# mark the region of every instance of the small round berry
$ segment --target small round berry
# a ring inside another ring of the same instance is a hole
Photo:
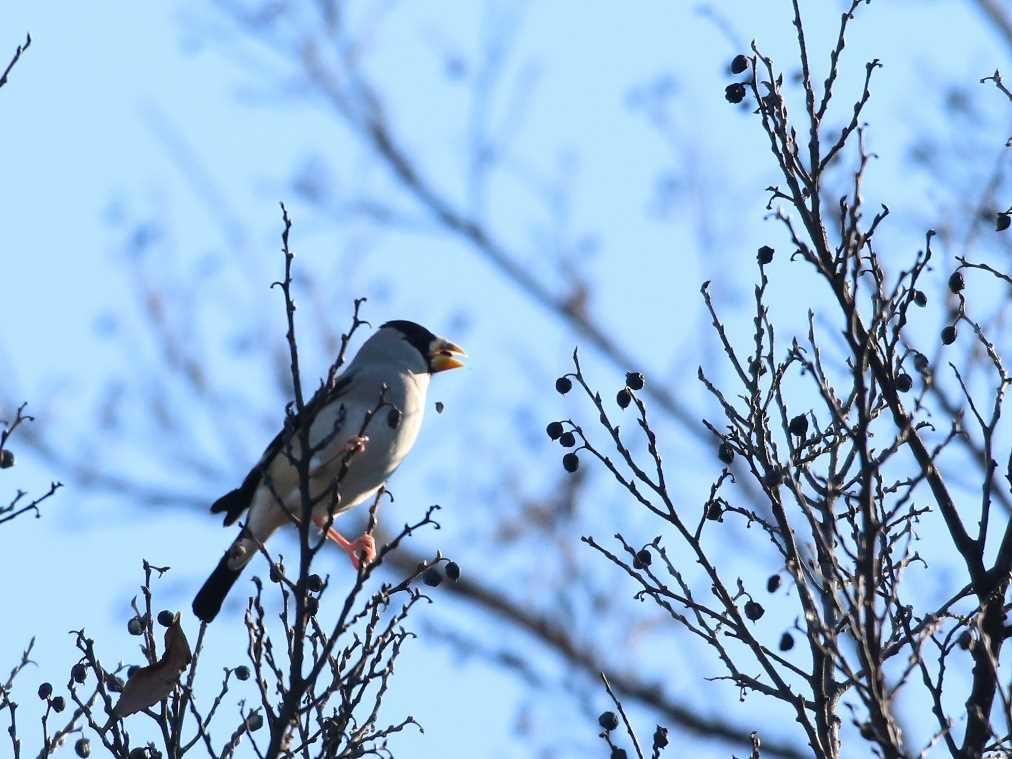
[[[916,305],[923,308],[927,305],[927,296],[923,291],[919,290],[915,290],[913,296],[913,300]]]
[[[661,726],[657,726],[653,738],[653,747],[660,749],[665,748],[668,744],[668,732],[667,728]]]
[[[246,722],[247,729],[251,732],[254,732],[262,728],[264,722],[262,715],[258,712],[253,712],[247,717]]]
[[[764,615],[765,611],[761,604],[753,600],[749,600],[744,607],[745,614],[748,619],[752,621],[757,621]]]
[[[75,751],[78,757],[85,759],[89,758],[91,753],[90,742],[87,738],[81,738],[75,742]]]
[[[446,563],[444,570],[447,578],[454,582],[460,579],[460,568],[458,564],[452,560]]]
[[[149,759],[149,753],[146,747],[138,747],[131,750],[128,756],[128,759]]]
[[[64,697],[60,696],[57,696],[52,699],[51,704],[53,710],[58,713],[62,712],[65,708],[66,704]]]
[[[744,85],[740,83],[735,83],[728,85],[725,89],[725,97],[727,101],[733,104],[739,103],[746,97],[746,89]]]
[[[308,616],[315,616],[319,609],[319,602],[317,598],[313,596],[308,596],[305,600],[305,609]]]
[[[557,379],[555,385],[556,391],[561,394],[567,394],[572,388],[572,381],[567,377],[564,376]]]
[[[623,749],[619,747],[613,747],[611,752],[610,759],[627,759],[627,752]]]
[[[43,682],[38,689],[38,697],[42,700],[46,700],[51,696],[53,689],[51,683],[47,682]]]
[[[642,549],[635,554],[635,561],[639,563],[643,567],[649,567],[652,562],[652,557],[649,551],[645,549]]]
[[[638,391],[644,388],[645,383],[645,379],[643,374],[639,372],[628,372],[626,375],[626,386],[633,391]]]
[[[157,616],[157,620],[160,625],[167,628],[172,626],[175,620],[175,616],[170,610],[161,610]]]
[[[900,373],[896,378],[896,386],[899,391],[904,393],[910,391],[912,387],[912,378],[907,373]]]
[[[789,423],[789,430],[791,434],[800,437],[804,437],[807,432],[809,423],[806,415],[801,414],[792,418]]]
[[[140,616],[133,616],[128,622],[127,630],[130,635],[139,636],[143,634],[144,630],[144,623]]]
[[[627,388],[623,388],[616,394],[616,402],[619,407],[623,409],[627,408],[631,402],[632,396],[631,392]]]
[[[785,652],[791,650],[794,646],[794,640],[792,635],[788,632],[784,632],[781,637],[779,644],[779,650]]]
[[[928,372],[929,367],[929,360],[923,353],[916,353],[914,357],[914,366],[917,371],[923,374]]]
[[[0,452],[0,469],[5,469],[13,467],[15,462],[15,457],[12,451],[8,449],[2,449]]]
[[[599,725],[606,731],[611,731],[616,729],[619,723],[615,713],[611,711],[605,711],[600,714],[598,720]]]
[[[429,567],[423,574],[423,582],[427,585],[434,588],[439,586],[443,580],[443,576],[441,572],[434,567]]]
[[[318,593],[324,589],[324,581],[319,575],[314,573],[308,576],[306,581],[306,585],[309,591]]]
[[[578,457],[575,453],[571,452],[565,455],[562,460],[563,466],[566,471],[570,473],[573,473],[577,471],[579,467],[579,461]]]
[[[1012,217],[1007,213],[999,213],[996,218],[996,231],[1001,232],[1009,228],[1012,223]]]
[[[134,676],[141,668],[137,665],[132,665],[127,668],[127,678],[128,680],[134,677]]]
[[[949,288],[952,293],[957,293],[961,291],[965,288],[965,280],[961,271],[956,271],[949,277],[948,284]]]
[[[765,475],[762,482],[769,488],[777,488],[782,484],[784,477],[784,472],[782,468],[778,466],[773,466]]]
[[[941,332],[941,339],[944,345],[951,345],[957,339],[957,331],[955,325],[946,325]]]
[[[734,459],[735,453],[731,445],[725,441],[718,448],[718,458],[725,464],[730,465]]]
[[[575,435],[571,432],[567,431],[562,434],[559,439],[559,443],[564,447],[568,448],[572,447],[576,445],[576,440]]]
[[[235,668],[234,673],[236,678],[241,681],[247,681],[251,674],[249,667],[245,665],[241,665]]]
[[[106,686],[109,691],[115,693],[123,692],[124,684],[122,679],[115,675],[111,674],[107,674],[106,679]]]
[[[83,663],[77,663],[72,667],[71,676],[74,681],[79,684],[85,682],[87,675],[87,669]]]
[[[745,55],[739,54],[732,59],[730,66],[730,70],[732,74],[739,74],[744,72],[748,67],[748,60]]]
[[[771,246],[763,245],[758,250],[757,255],[757,259],[760,264],[765,265],[769,264],[772,262],[775,250]]]
[[[770,593],[774,593],[780,588],[781,584],[781,578],[779,574],[774,574],[769,577],[767,583],[767,591]]]
[[[962,650],[969,650],[971,646],[973,640],[970,631],[964,630],[959,637],[957,642],[959,646]]]
[[[712,500],[707,506],[706,513],[706,519],[713,521],[721,521],[723,510],[720,503],[716,500]]]
[[[546,428],[546,433],[551,440],[556,440],[563,434],[564,430],[562,423],[558,421],[553,421],[548,424]]]

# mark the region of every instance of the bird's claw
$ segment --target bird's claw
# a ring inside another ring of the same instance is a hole
[[[355,436],[348,441],[343,448],[344,453],[356,454],[360,454],[365,451],[369,442],[369,437],[364,435],[360,436]]]

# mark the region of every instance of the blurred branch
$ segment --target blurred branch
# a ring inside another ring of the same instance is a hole
[[[1012,48],[1012,17],[1010,17],[1002,3],[997,0],[971,0],[992,23],[995,28],[1004,38],[1007,45]]]

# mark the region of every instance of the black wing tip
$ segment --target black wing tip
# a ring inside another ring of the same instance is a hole
[[[235,522],[244,510],[249,507],[252,497],[252,491],[256,488],[248,488],[245,484],[241,487],[228,492],[213,503],[210,509],[211,513],[227,512],[222,523],[227,526]]]
[[[226,553],[219,562],[215,569],[194,598],[192,605],[192,609],[196,617],[206,623],[212,622],[218,614],[229,591],[241,574],[241,569],[235,571],[228,566],[228,553]]]

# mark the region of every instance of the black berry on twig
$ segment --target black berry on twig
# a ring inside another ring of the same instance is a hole
[[[567,394],[572,388],[572,381],[567,377],[564,376],[557,379],[555,385],[556,391],[561,394]]]

